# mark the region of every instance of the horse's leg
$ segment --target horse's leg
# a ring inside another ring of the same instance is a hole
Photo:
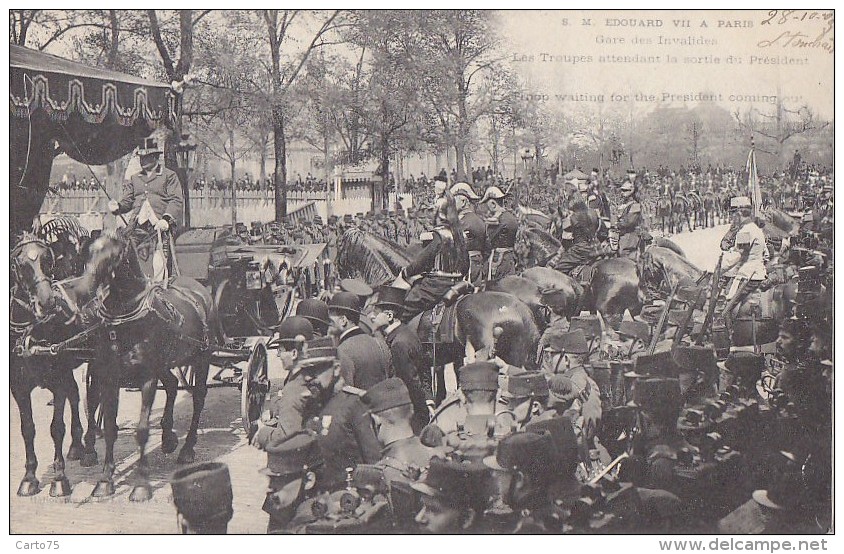
[[[22,383],[13,381],[11,386],[12,392],[19,409],[21,421],[21,431],[24,442],[26,455],[25,468],[25,473],[17,492],[17,496],[33,496],[40,491],[39,483],[35,473],[38,465],[34,444],[35,434],[35,426],[32,413],[31,394],[32,389],[27,382]],[[19,376],[19,380],[26,381],[25,377]],[[24,373],[22,367],[18,373]]]
[[[67,395],[63,380],[60,376],[51,388],[53,393],[53,416],[51,424],[51,434],[54,444],[54,460],[53,464],[54,476],[50,489],[50,496],[66,496],[70,495],[70,486],[65,473],[65,461],[62,450],[66,429],[64,421],[64,414]]]
[[[86,372],[86,411],[87,427],[84,438],[84,452],[80,464],[84,467],[94,467],[98,462],[97,453],[95,449],[98,426],[96,414],[100,403],[99,381],[96,376],[96,368],[91,366],[96,362],[89,362]]]
[[[149,475],[148,460],[145,452],[145,448],[148,441],[150,431],[149,426],[150,415],[154,401],[159,378],[157,372],[149,371],[143,383],[141,393],[141,409],[138,424],[136,430],[136,440],[139,450],[138,470],[139,482],[133,489],[130,495],[130,500],[134,502],[148,501],[152,497],[149,481]]]
[[[98,388],[100,399],[100,407],[103,417],[103,432],[106,445],[102,474],[93,492],[94,497],[112,496],[115,492],[113,478],[116,467],[114,459],[114,446],[118,435],[117,417],[119,402],[119,375],[114,375],[120,371],[109,371],[108,364],[104,364],[104,368],[98,369],[94,378],[94,382],[99,382]],[[92,410],[88,417],[93,418],[94,410]],[[119,368],[119,364],[115,364]]]
[[[175,401],[177,396],[178,388],[178,379],[169,371],[163,371],[159,377],[165,389],[166,399],[163,413],[161,421],[162,435],[162,451],[167,454],[174,452],[178,445],[178,437],[173,430],[173,417]]]
[[[67,371],[66,375],[67,383],[67,398],[70,404],[71,418],[71,443],[67,455],[67,461],[75,461],[80,460],[84,449],[83,444],[83,430],[79,410],[80,400],[79,389],[72,371]]]
[[[177,459],[177,463],[183,464],[188,463],[192,463],[195,459],[195,453],[194,448],[197,441],[197,436],[199,424],[207,393],[207,379],[210,363],[210,352],[201,352],[194,358],[194,365],[195,385],[192,390],[193,406],[193,412],[190,427],[183,446]]]

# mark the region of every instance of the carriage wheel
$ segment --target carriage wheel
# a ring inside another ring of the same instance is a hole
[[[219,333],[227,342],[232,335],[230,332],[237,328],[237,323],[240,318],[237,309],[238,304],[234,288],[230,281],[226,279],[220,282],[216,289],[214,297],[214,302],[217,313],[217,324],[219,329]]]
[[[266,345],[263,341],[259,341],[253,347],[248,362],[247,369],[243,376],[241,384],[241,410],[242,424],[250,441],[257,429],[257,421],[261,418],[264,408],[265,401],[270,388],[270,383],[268,375],[268,358]]]

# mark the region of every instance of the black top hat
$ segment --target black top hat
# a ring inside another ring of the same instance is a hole
[[[400,313],[404,310],[404,302],[407,292],[406,290],[400,288],[389,286],[384,286],[379,288],[377,301],[375,305],[379,308],[393,310]]]

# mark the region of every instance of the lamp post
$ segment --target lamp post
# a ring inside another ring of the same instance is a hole
[[[190,173],[194,170],[196,162],[196,152],[197,146],[196,142],[192,140],[189,134],[182,134],[180,140],[176,146],[176,159],[178,168],[185,173],[185,180],[187,190],[190,191],[190,187],[189,183]],[[185,229],[191,228],[190,215],[190,199],[188,194],[185,198],[184,212],[185,218]]]

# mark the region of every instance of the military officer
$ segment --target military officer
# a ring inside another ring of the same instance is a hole
[[[637,196],[637,186],[628,180],[621,185],[620,189],[622,194],[623,202],[616,225],[619,233],[619,256],[636,259],[640,248],[641,234],[640,228],[642,224],[642,207]]]
[[[746,197],[733,198],[733,205],[739,208],[734,212],[733,221],[737,229],[733,245],[733,252],[738,255],[738,259],[727,267],[724,272],[728,276],[733,269],[735,277],[726,295],[726,299],[731,300],[737,295],[744,281],[749,281],[749,287],[745,289],[745,295],[767,278],[767,271],[765,266],[768,256],[765,235],[751,218],[751,207],[750,200]],[[742,299],[736,298],[732,304],[738,303]]]
[[[317,486],[317,472],[323,463],[322,456],[316,435],[300,431],[283,442],[267,449],[267,466],[259,471],[269,478],[269,484],[262,510],[270,515],[266,533],[273,534],[299,531],[302,525],[309,522],[308,510],[300,509],[305,501],[313,497],[320,490]],[[294,520],[298,520],[294,526]]]
[[[469,271],[468,280],[476,287],[480,287],[484,278],[484,253],[487,229],[484,221],[474,210],[472,202],[481,199],[475,193],[471,186],[462,182],[454,185],[450,191],[455,200],[460,220],[466,240],[466,245],[469,255]]]
[[[383,448],[382,457],[378,465],[383,468],[385,478],[388,482],[397,480],[412,482],[427,468],[430,460],[438,450],[424,446],[415,434],[411,424],[413,408],[407,387],[400,378],[391,378],[380,382],[367,391],[363,398],[364,403],[369,409],[376,435]]]
[[[404,309],[403,303],[406,291],[397,287],[384,286],[379,291],[378,298],[374,305],[372,320],[372,326],[381,332],[390,349],[393,373],[403,381],[407,387],[414,407],[414,429],[420,431],[430,420],[433,415],[435,405],[432,385],[431,362],[416,332],[400,320]]]
[[[576,201],[571,208],[571,213],[568,220],[572,243],[567,249],[562,249],[549,263],[554,269],[570,275],[575,269],[592,263],[597,256],[602,253],[597,239],[597,235],[600,224],[600,218],[598,212],[581,201]]]
[[[430,460],[429,468],[423,479],[411,485],[413,489],[421,493],[423,507],[417,515],[416,520],[422,531],[435,534],[467,532],[480,528],[481,517],[488,504],[489,499],[482,484],[489,477],[489,471],[483,464],[466,463],[435,457]]]
[[[131,213],[129,223],[133,239],[139,246],[162,233],[175,233],[182,222],[184,201],[181,184],[176,173],[165,167],[159,158],[163,151],[156,138],[147,138],[139,152],[141,171],[124,184],[122,198],[118,201],[110,200],[108,204],[109,211],[114,214]],[[172,275],[172,256],[169,237],[162,235],[162,242],[160,246],[164,259],[157,262],[153,253],[153,281],[162,282]]]
[[[312,340],[314,336],[310,322],[303,317],[293,316],[282,321],[278,327],[279,341],[279,356],[288,375],[285,385],[268,408],[268,417],[256,422],[255,433],[251,440],[253,445],[262,449],[274,444],[279,444],[303,429],[303,422],[309,414],[317,414],[321,406],[314,406],[314,399],[302,379],[296,380],[289,377],[298,371],[298,367],[307,357],[307,348],[306,343]]]
[[[361,400],[366,391],[346,384],[342,376],[337,348],[332,347],[322,347],[319,357],[307,359],[308,365],[299,364],[297,373],[294,378],[301,374],[310,394],[322,408],[318,416],[305,420],[304,427],[317,433],[324,464],[319,476],[326,490],[336,490],[344,485],[346,478],[346,468],[363,463],[371,464],[379,461],[381,448],[374,433],[367,409]]]
[[[532,371],[513,372],[508,375],[506,388],[500,394],[496,416],[496,424],[501,428],[509,427],[509,432],[513,432],[524,427],[530,420],[551,416],[544,416],[549,398],[549,390],[548,381],[544,373]]]
[[[497,187],[491,186],[485,192],[480,203],[485,205],[490,215],[486,220],[487,228],[487,250],[489,254],[489,264],[486,277],[488,281],[497,281],[507,276],[516,274],[516,256],[514,250],[519,223],[517,218],[504,208],[503,202],[506,194]]]
[[[392,376],[390,349],[383,340],[366,334],[359,325],[361,318],[361,302],[358,296],[350,292],[341,291],[335,294],[329,302],[329,315],[332,323],[331,332],[337,339],[344,380],[351,385],[365,390],[382,380]]]

